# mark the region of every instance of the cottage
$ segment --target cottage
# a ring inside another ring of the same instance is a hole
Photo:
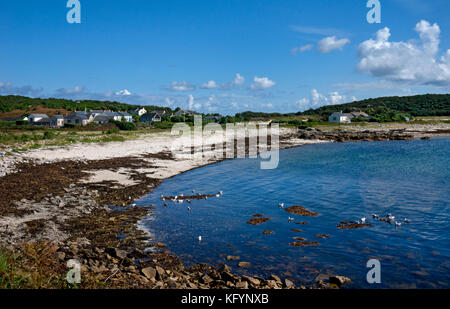
[[[65,119],[65,123],[70,124],[85,126],[91,122],[92,122],[94,116],[92,114],[90,115],[84,112],[73,112],[73,113],[66,117]]]
[[[140,122],[144,123],[161,122],[161,116],[160,116],[156,113],[148,113],[150,114],[145,114],[140,118]]]
[[[46,117],[48,118],[43,118],[38,121],[37,121],[32,124],[40,126],[51,127],[52,122],[51,118]]]
[[[363,118],[367,120],[369,120],[371,117],[367,114],[363,112],[359,111],[361,112],[352,112],[351,115],[355,118]]]
[[[60,128],[64,126],[64,121],[65,123],[64,116],[60,115],[55,115],[50,118],[51,124],[50,122],[51,127]]]
[[[28,116],[28,120],[30,124],[34,124],[41,120],[45,118],[50,118],[45,114],[32,114]]]
[[[132,122],[133,120],[133,119],[132,115],[126,112],[119,112],[119,113],[122,117],[123,120],[127,122]]]
[[[93,120],[94,123],[103,124],[109,123],[111,119],[110,117],[100,114],[99,114],[95,116]]]
[[[141,117],[143,115],[147,113],[147,110],[144,108],[138,108],[133,110],[130,112],[137,116]]]
[[[177,110],[179,111],[175,112],[173,116],[178,117],[191,116],[195,115],[195,112],[194,111],[186,110]]]
[[[351,118],[352,120],[353,116],[352,114],[345,113],[339,112],[341,113],[333,113],[333,114],[329,116],[329,122],[344,123],[351,123]]]

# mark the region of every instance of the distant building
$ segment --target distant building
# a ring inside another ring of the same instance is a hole
[[[65,119],[65,123],[70,124],[85,126],[94,120],[94,116],[93,114],[89,114],[85,112],[73,112],[73,113],[66,117]]]
[[[119,112],[119,113],[122,117],[123,120],[127,122],[133,122],[133,118],[132,115],[126,112]]]
[[[348,113],[344,113],[340,112],[341,113],[334,113],[331,115],[330,115],[328,120],[329,122],[344,123],[351,123],[351,119],[354,117],[353,115]]]
[[[371,117],[367,114],[365,112],[361,112],[362,111],[358,112],[355,112],[349,113],[353,116],[351,117],[358,118],[363,118],[369,120]]]
[[[161,120],[162,120],[160,115],[156,113],[147,113],[149,114],[145,114],[140,118],[140,122],[144,123],[161,122]]]
[[[50,122],[51,127],[60,128],[64,126],[65,121],[64,116],[60,115],[55,115],[50,118],[51,124]]]
[[[179,111],[175,112],[173,116],[178,117],[191,116],[195,115],[195,112],[194,111],[186,110],[177,110]]]
[[[28,116],[28,120],[30,124],[34,124],[43,119],[48,118],[50,118],[45,114],[32,114]]]
[[[100,114],[98,115],[96,115],[93,120],[94,123],[103,124],[109,123],[111,119],[110,117]]]
[[[138,108],[131,111],[131,113],[135,115],[140,117],[148,112],[147,111],[145,108]]]
[[[219,123],[222,119],[223,117],[222,116],[214,115],[207,115],[209,116],[205,116],[203,119],[209,122],[214,122]]]

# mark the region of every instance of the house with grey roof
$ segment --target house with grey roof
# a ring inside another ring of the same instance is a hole
[[[50,118],[51,123],[50,124],[51,127],[58,128],[64,127],[64,123],[65,121],[64,116],[60,115],[55,115]]]
[[[161,120],[162,120],[160,115],[156,113],[147,113],[140,117],[140,122],[144,123],[161,122]]]
[[[30,124],[34,124],[43,119],[48,118],[50,118],[45,114],[32,114],[28,116],[28,120]]]

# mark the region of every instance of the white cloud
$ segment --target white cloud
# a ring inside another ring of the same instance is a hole
[[[188,106],[189,110],[193,110],[197,109],[197,110],[201,108],[203,106],[199,103],[195,103],[195,100],[193,95],[189,95],[188,98]]]
[[[31,96],[35,96],[41,93],[42,93],[43,89],[41,88],[34,88],[31,86],[25,86],[17,87],[12,84],[13,83],[7,82],[0,82],[0,94],[5,95],[14,95]]]
[[[233,83],[236,85],[243,85],[245,82],[245,78],[238,73],[237,73]]]
[[[115,93],[115,95],[120,96],[130,96],[131,94],[131,92],[126,89],[119,91]]]
[[[218,88],[218,87],[217,83],[213,80],[211,80],[206,83],[203,84],[199,87],[202,89],[214,89]]]
[[[428,22],[423,20],[416,25],[415,30],[418,32],[420,39],[419,43],[412,40],[405,42],[402,41],[394,42],[389,41],[390,35],[390,29],[386,27],[378,31],[376,35],[376,39],[370,39],[361,43],[358,49],[358,53],[360,58],[357,68],[362,73],[392,81],[417,85],[450,86],[450,49],[440,59],[438,56],[440,40],[440,28],[436,23],[432,25]]]
[[[328,94],[328,96],[319,93],[317,89],[312,89],[310,94],[310,98],[303,98],[299,99],[296,103],[297,107],[301,110],[306,110],[310,108],[317,108],[321,106],[328,105],[344,104],[350,101],[356,101],[356,97],[352,96],[349,100],[346,95],[342,95],[338,92],[332,92]]]
[[[343,48],[346,44],[350,43],[350,40],[346,38],[342,39],[337,39],[335,35],[331,37],[327,37],[323,39],[318,42],[318,51],[321,53],[328,53],[334,50],[342,50]]]
[[[195,90],[195,86],[186,82],[187,81],[177,82],[179,81],[175,81],[170,84],[172,85],[168,87],[165,89],[172,91],[181,92],[186,91],[190,91]]]
[[[312,50],[314,47],[314,45],[310,44],[306,45],[300,47],[296,47],[291,50],[291,52],[293,55],[297,55],[299,52],[303,52]]]
[[[251,90],[255,90],[255,91],[259,90],[263,90],[268,89],[275,86],[276,84],[275,82],[266,77],[258,78],[260,77],[255,76],[254,78],[254,82],[250,87]]]

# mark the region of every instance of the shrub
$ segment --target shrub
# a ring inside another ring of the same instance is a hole
[[[131,131],[136,130],[136,125],[134,123],[130,122],[113,121],[112,123],[113,123],[121,130],[127,131]]]

